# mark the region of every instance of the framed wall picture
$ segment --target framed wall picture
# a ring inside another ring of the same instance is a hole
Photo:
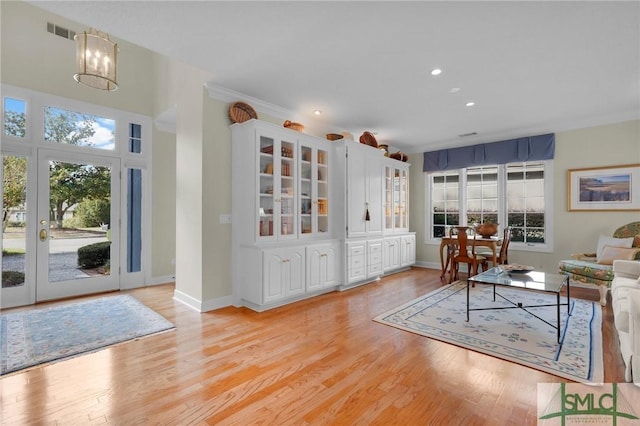
[[[640,210],[640,164],[603,167],[599,168],[588,168],[568,170],[568,211],[627,211]]]

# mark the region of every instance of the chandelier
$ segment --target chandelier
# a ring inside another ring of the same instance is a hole
[[[77,72],[73,78],[79,83],[102,90],[113,91],[118,88],[117,77],[117,58],[118,48],[117,44],[111,41],[108,34],[91,28],[88,32],[86,31],[80,34],[76,34],[74,38],[76,42],[76,52]]]

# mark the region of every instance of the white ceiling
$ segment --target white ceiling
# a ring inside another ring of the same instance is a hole
[[[640,118],[640,2],[521,2],[396,2],[317,2],[121,1],[30,1],[34,5],[111,34],[114,39],[124,40],[212,72],[213,83],[295,112],[312,122],[315,109],[324,111],[318,120],[359,135],[364,129],[377,132],[378,143],[386,143],[410,153],[456,145],[464,145]],[[429,75],[436,66],[444,70],[439,77]],[[475,101],[475,107],[465,107],[466,101]],[[475,131],[478,136],[458,136]],[[451,88],[461,89],[452,95]]]

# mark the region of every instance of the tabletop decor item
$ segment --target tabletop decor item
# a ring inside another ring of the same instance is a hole
[[[387,144],[380,144],[379,146],[378,144],[378,149],[379,149],[385,153],[383,154],[387,157],[389,157],[388,146]]]
[[[305,131],[304,130],[304,125],[300,124],[302,123],[293,122],[289,120],[286,120],[283,124],[284,127],[287,128],[301,132]]]
[[[235,102],[230,105],[229,112],[229,117],[232,123],[241,123],[249,120],[259,118],[256,112],[249,104],[242,102]]]
[[[327,133],[329,134],[326,134],[326,139],[332,141],[343,139],[345,137],[341,134],[331,133]]]
[[[476,232],[485,238],[488,238],[492,236],[497,235],[496,234],[498,230],[498,223],[487,222],[486,223],[480,224],[476,226]]]
[[[360,143],[368,145],[373,147],[376,148],[379,146],[375,137],[372,132],[366,131],[359,138]]]

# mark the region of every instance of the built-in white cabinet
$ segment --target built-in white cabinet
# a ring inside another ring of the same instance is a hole
[[[381,151],[364,144],[359,144],[352,141],[344,141],[343,152],[346,157],[346,238],[353,238],[382,235],[382,189],[383,181],[381,171],[384,157]]]
[[[367,246],[366,240],[362,240],[358,241],[346,242],[346,251],[347,255],[346,266],[347,283],[350,284],[365,280],[367,276],[366,260]]]
[[[400,161],[387,158],[384,165],[384,233],[406,233],[409,229],[408,205],[409,199],[409,164]]]
[[[306,278],[306,285],[307,291],[315,291],[327,288],[335,287],[339,283],[340,269],[340,245],[337,241],[331,243],[310,245],[306,247],[306,267],[307,271]]]
[[[378,149],[349,140],[332,142],[254,119],[232,125],[232,275],[234,304],[260,311],[323,293],[376,280],[384,274],[415,264],[415,236],[408,233],[409,165],[387,157]]]
[[[383,241],[383,264],[384,272],[386,272],[400,268],[401,262],[401,237],[397,237],[385,237]]]
[[[376,278],[381,276],[383,272],[383,239],[377,239],[373,240],[367,240],[367,278],[369,279]]]
[[[411,234],[407,235],[403,235],[400,242],[401,246],[400,255],[400,263],[402,267],[409,266],[415,264],[416,260],[416,239],[415,234]]]
[[[341,282],[343,266],[340,243],[332,234],[334,209],[330,201],[338,196],[332,193],[338,182],[333,182],[332,169],[336,151],[331,142],[272,124],[256,120],[232,125],[232,275],[234,304],[247,306],[256,310],[262,310],[335,289]]]
[[[304,294],[306,290],[305,271],[305,247],[293,247],[289,248],[268,249],[263,251],[263,281],[262,285],[264,292],[261,304],[268,304],[288,298]]]

